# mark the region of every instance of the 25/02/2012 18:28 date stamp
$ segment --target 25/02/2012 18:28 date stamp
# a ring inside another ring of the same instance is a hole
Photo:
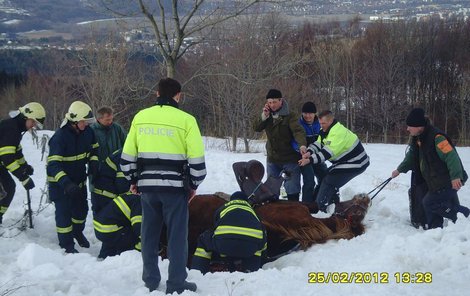
[[[432,283],[432,272],[396,272],[392,274],[388,272],[310,272],[308,275],[308,284],[326,284],[330,283],[335,284],[387,284],[391,283],[404,284],[428,284]]]

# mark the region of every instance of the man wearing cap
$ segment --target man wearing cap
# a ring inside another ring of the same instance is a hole
[[[30,178],[34,171],[33,167],[26,162],[22,152],[22,148],[20,144],[24,132],[33,128],[42,128],[45,118],[45,110],[42,105],[36,102],[31,102],[15,111],[10,112],[10,118],[0,121],[0,224],[2,224],[3,216],[7,210],[14,196],[16,185],[10,173],[20,180],[25,189],[29,190],[35,187],[34,181]]]
[[[195,269],[200,271],[204,274],[209,272],[211,259],[216,254],[230,263],[240,259],[242,271],[256,271],[261,267],[263,257],[267,248],[265,228],[247,200],[247,196],[243,192],[239,191],[232,194],[230,201],[221,206],[214,214],[214,229],[206,231],[199,236],[196,250],[192,259],[191,269]]]
[[[302,193],[302,202],[315,202],[315,196],[314,192],[318,190],[322,179],[327,173],[327,167],[325,163],[321,162],[322,163],[312,164],[301,166],[301,171],[303,180]],[[305,129],[307,145],[308,146],[317,140],[321,128],[317,114],[317,109],[315,103],[308,100],[301,108],[302,113],[299,120],[300,125]],[[294,148],[298,151],[298,144],[294,141]],[[319,185],[315,188],[315,177],[316,177]]]
[[[70,106],[60,127],[49,140],[49,153],[47,167],[47,178],[49,186],[49,195],[54,204],[56,209],[55,213],[56,227],[60,247],[64,249],[66,253],[78,253],[74,244],[74,238],[81,247],[87,248],[91,245],[83,234],[88,208],[86,183],[88,166],[88,174],[95,174],[98,167],[97,149],[98,145],[92,130],[88,125],[94,121],[92,110],[85,102],[75,101]]]
[[[467,218],[470,214],[470,209],[464,206],[460,205],[457,192],[468,178],[456,149],[449,137],[444,133],[430,124],[429,119],[425,117],[425,113],[423,109],[419,108],[413,108],[406,119],[407,129],[411,136],[409,147],[404,159],[399,165],[397,169],[392,172],[392,178],[397,177],[401,173],[405,173],[411,170],[426,182],[428,192],[423,197],[423,204],[427,227],[428,229],[432,228],[443,227],[443,217],[453,220],[454,224],[457,219],[457,213],[461,213]]]
[[[307,152],[305,132],[298,122],[298,115],[289,111],[289,107],[287,101],[282,97],[282,93],[276,89],[270,89],[266,96],[266,102],[264,106],[260,117],[254,123],[254,130],[257,132],[265,131],[267,136],[266,151],[267,149],[267,171],[268,177],[279,177],[282,171],[289,173],[289,178],[285,181],[284,186],[289,200],[299,200],[300,188],[300,168],[297,163],[301,156],[294,148],[292,144],[293,141],[297,142],[301,154]]]

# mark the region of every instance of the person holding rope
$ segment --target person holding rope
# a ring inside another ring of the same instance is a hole
[[[405,173],[412,170],[416,178],[426,185],[427,189],[423,191],[422,197],[415,196],[411,198],[422,198],[422,204],[424,211],[426,222],[425,228],[429,229],[434,228],[443,227],[443,218],[447,218],[454,222],[457,220],[457,213],[462,213],[465,217],[469,217],[470,213],[470,209],[461,205],[458,198],[457,191],[464,185],[468,178],[456,149],[449,137],[443,132],[431,125],[429,120],[425,115],[425,111],[421,108],[413,108],[406,119],[407,130],[410,134],[411,138],[408,151],[405,156],[404,160],[400,163],[397,169],[392,172],[392,178],[397,177],[401,173]]]
[[[0,224],[2,224],[3,216],[7,210],[14,196],[16,187],[15,183],[10,173],[20,180],[25,189],[30,190],[36,186],[30,176],[34,173],[33,167],[26,162],[22,152],[22,148],[20,144],[22,137],[25,132],[34,128],[42,128],[46,115],[44,107],[40,104],[36,102],[32,102],[21,107],[16,111],[10,112],[10,119],[5,119],[0,122],[0,188],[3,188],[3,195],[0,189]]]
[[[352,179],[364,172],[370,163],[369,158],[358,136],[338,122],[331,111],[327,110],[319,113],[318,117],[320,122],[321,128],[318,139],[308,147],[308,152],[304,154],[298,164],[304,166],[311,163],[316,164],[322,163],[328,160],[333,164],[328,168],[328,172],[322,181],[316,199],[319,210],[326,212],[327,208],[330,204],[339,202],[338,190]]]

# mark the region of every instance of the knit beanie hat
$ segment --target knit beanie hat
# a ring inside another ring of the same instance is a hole
[[[316,113],[317,111],[315,104],[312,102],[306,102],[302,107],[302,113]]]
[[[248,200],[248,198],[245,193],[244,193],[240,191],[237,191],[235,192],[231,195],[230,200],[238,199],[241,200],[246,200],[244,201]]]
[[[267,94],[266,97],[266,99],[280,99],[282,98],[282,94],[279,90],[275,89],[270,89]]]
[[[421,108],[415,108],[413,109],[412,109],[408,116],[407,115],[406,122],[407,126],[414,127],[421,127],[426,126],[425,111]]]

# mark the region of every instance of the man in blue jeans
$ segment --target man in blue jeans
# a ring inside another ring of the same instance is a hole
[[[188,202],[195,195],[197,187],[201,184],[206,175],[203,141],[196,121],[194,117],[178,108],[178,103],[181,97],[181,84],[175,80],[168,77],[159,81],[157,91],[157,101],[156,105],[140,111],[133,119],[130,130],[123,148],[121,159],[121,169],[131,183],[131,192],[135,194],[141,191],[142,215],[141,248],[143,263],[143,273],[142,278],[147,288],[152,292],[158,288],[161,278],[158,266],[158,253],[161,231],[164,223],[167,228],[168,254],[169,261],[168,278],[166,285],[166,293],[170,294],[174,292],[181,293],[185,290],[196,291],[197,287],[195,283],[186,281],[187,275],[186,267],[188,255]]]
[[[322,180],[328,171],[326,164],[323,161],[322,163],[305,165],[300,167],[303,181],[302,192],[302,202],[314,202],[316,193],[318,190]],[[320,124],[317,115],[316,116],[317,110],[315,105],[313,102],[309,101],[302,106],[302,114],[299,120],[300,125],[304,128],[306,135],[307,146],[315,142],[318,137],[320,130]],[[295,149],[299,151],[298,145],[294,140],[293,144]],[[316,186],[315,178],[316,176],[318,185]]]

